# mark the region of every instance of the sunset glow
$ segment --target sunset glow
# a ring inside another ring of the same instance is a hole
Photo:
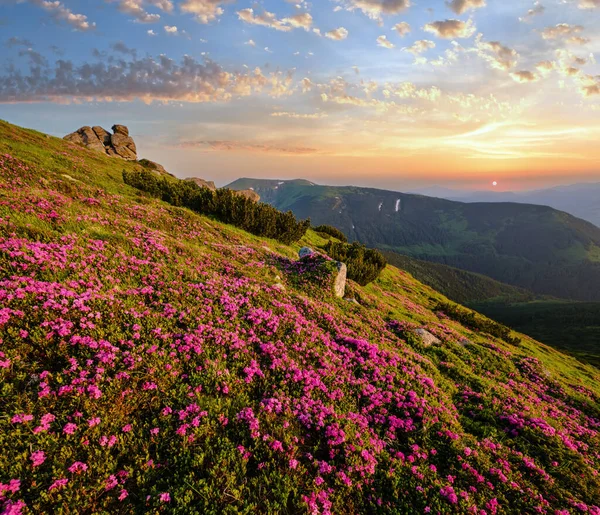
[[[178,176],[199,175],[220,185],[242,176],[285,178],[303,177],[320,183],[369,185],[399,189],[434,183],[476,189],[502,175],[502,186],[517,189],[597,179],[600,172],[600,68],[594,55],[600,50],[600,4],[593,0],[552,0],[535,3],[463,0],[429,2],[411,5],[410,0],[325,0],[321,2],[186,0],[119,0],[92,2],[42,2],[32,1],[3,3],[3,70],[0,75],[1,118],[61,136],[81,126],[125,123],[136,137],[140,155],[160,162]]]

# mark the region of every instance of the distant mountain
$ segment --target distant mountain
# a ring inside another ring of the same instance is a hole
[[[600,183],[584,183],[566,186],[522,192],[470,191],[462,191],[439,187],[434,187],[419,189],[418,193],[447,199],[465,202],[512,202],[545,205],[561,210],[588,221],[600,227]]]
[[[310,217],[314,225],[327,224],[340,228],[352,241],[357,240],[374,247],[483,274],[497,280],[542,294],[578,300],[600,300],[600,228],[568,214],[546,206],[511,203],[465,203],[430,197],[369,188],[322,186],[305,181],[283,181],[239,179],[228,186],[233,189],[251,188],[259,194],[262,200],[282,210],[290,210],[300,218]]]

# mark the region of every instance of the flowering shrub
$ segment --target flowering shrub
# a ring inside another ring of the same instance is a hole
[[[264,242],[225,225],[166,204],[116,195],[94,183],[74,182],[61,176],[72,168],[51,172],[4,152],[0,164],[0,513],[279,513],[342,514],[347,513],[600,514],[600,389],[598,372],[531,341],[519,348],[438,317],[425,307],[429,292],[391,266],[361,293],[361,306],[337,300],[324,290],[310,287],[318,266],[295,264],[293,250],[280,245],[275,253]],[[419,350],[404,340],[402,330],[425,325],[443,344]],[[45,150],[43,138],[27,133],[25,157]],[[284,288],[273,283],[278,274]],[[403,319],[388,325],[389,317]]]

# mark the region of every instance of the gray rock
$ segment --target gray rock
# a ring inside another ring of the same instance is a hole
[[[249,199],[254,202],[256,202],[260,201],[260,195],[254,191],[249,189],[247,190],[240,190],[234,191],[235,194],[239,196],[245,197]]]
[[[100,126],[93,126],[92,129],[96,136],[102,143],[105,146],[109,145],[110,143],[111,134]]]
[[[360,305],[358,301],[354,298],[345,297],[344,300],[351,303],[358,305]]]
[[[112,135],[100,126],[89,127],[85,126],[70,134],[66,135],[63,139],[83,146],[91,150],[97,151],[108,155],[112,157],[119,157],[126,160],[137,160],[137,150],[134,140],[129,136],[129,132],[127,127],[123,125],[114,125],[111,129],[115,132]]]
[[[129,136],[129,132],[128,127],[118,124],[116,124],[112,126],[111,130],[116,134],[120,134],[127,137]]]
[[[425,329],[423,328],[418,328],[414,330],[414,334],[420,337],[424,346],[428,347],[434,344],[439,344],[442,342],[438,338]]]
[[[337,274],[334,281],[334,292],[337,298],[343,298],[345,294],[345,290],[347,275],[347,268],[346,264],[341,262],[337,262]]]
[[[158,163],[152,161],[147,159],[142,159],[138,161],[140,165],[147,169],[151,170],[160,174],[168,174],[168,173],[164,167]]]
[[[213,181],[207,181],[203,179],[196,177],[191,177],[184,180],[189,181],[190,181],[195,183],[201,187],[205,187],[211,190],[212,191],[216,191],[216,187]]]
[[[121,132],[115,132],[110,138],[110,143],[116,154],[120,157],[126,160],[137,160],[137,150],[133,138],[130,137]],[[113,126],[113,131],[115,127],[123,127],[121,126]]]
[[[104,146],[101,140],[97,136],[91,127],[85,126],[72,133],[64,137],[64,139],[73,143],[79,144],[91,150],[105,152]]]
[[[299,258],[302,259],[308,256],[315,254],[315,251],[309,247],[305,247],[307,246],[303,247],[299,250]]]

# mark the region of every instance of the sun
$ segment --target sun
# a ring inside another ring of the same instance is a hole
[[[498,183],[497,181],[493,181],[492,184],[495,188],[498,184]]]

